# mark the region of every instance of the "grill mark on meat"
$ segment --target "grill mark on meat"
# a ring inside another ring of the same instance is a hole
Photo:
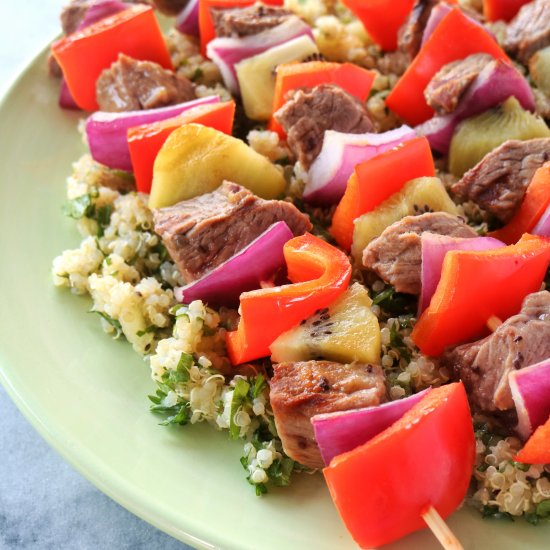
[[[292,204],[284,201],[268,201],[255,196],[248,190],[234,183],[225,182],[214,191],[180,203],[153,211],[156,232],[161,236],[168,251],[187,283],[197,280],[244,248],[275,222],[285,221],[294,235],[301,235],[312,228],[309,219]]]
[[[371,131],[373,127],[365,105],[339,87],[331,84],[322,84],[313,88],[291,91],[286,102],[274,115],[275,119],[283,127],[287,134],[287,141],[290,148],[304,167],[308,169],[321,150],[325,131],[329,129],[341,132],[357,134]]]
[[[294,16],[292,12],[283,8],[263,5],[259,3],[245,8],[232,9],[214,8],[210,8],[216,36],[221,37],[242,37],[254,35],[277,26]]]
[[[274,375],[270,382],[270,400],[274,413],[276,426],[285,451],[292,459],[312,468],[319,468],[324,465],[317,445],[315,441],[311,418],[317,414],[347,410],[378,405],[387,399],[385,376],[380,366],[354,363],[346,365],[325,361],[308,361],[293,363],[281,363],[273,366]]]
[[[451,188],[453,193],[463,200],[471,200],[504,223],[510,221],[523,199],[526,189],[536,170],[548,160],[550,153],[550,138],[539,138],[525,141],[511,140],[507,141],[486,155],[477,165],[472,168],[457,182]]]
[[[156,9],[167,15],[172,16],[178,15],[185,7],[188,3],[189,0],[151,0],[151,2]]]
[[[452,62],[441,68],[434,76],[429,83],[424,92],[425,97],[427,102],[438,114],[443,115],[451,112],[455,110],[460,100],[479,74],[488,64],[497,62],[491,55],[483,53],[479,53],[471,55],[464,59]]]
[[[369,243],[363,253],[363,265],[378,274],[382,279],[395,287],[396,291],[412,294],[420,294],[421,288],[421,234],[427,232],[454,237],[472,238],[477,236],[476,232],[460,218],[447,213],[438,212],[436,213],[427,213],[416,216],[408,216],[386,228],[380,236]]]
[[[507,28],[507,33],[504,45],[505,49],[512,55],[517,57],[520,61],[527,64],[534,53],[550,44],[550,0],[535,0],[522,6],[516,16],[509,24]]]
[[[120,53],[118,60],[107,69],[102,72],[96,83],[96,94],[98,103],[101,110],[115,112],[149,109],[175,104],[195,99],[194,85],[185,77],[164,69],[158,64],[148,61],[138,61]]]
[[[447,351],[441,359],[441,365],[453,370],[455,378],[462,380],[468,393],[473,410],[489,415],[512,410],[514,406],[508,382],[508,374],[514,370],[521,369],[550,357],[550,292],[542,291],[526,296],[520,313],[505,321],[494,333],[479,341],[458,346]]]

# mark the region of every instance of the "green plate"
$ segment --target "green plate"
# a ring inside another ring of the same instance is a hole
[[[87,314],[91,302],[51,286],[50,268],[52,259],[64,249],[77,246],[80,240],[73,223],[60,212],[71,163],[84,149],[76,130],[79,115],[57,108],[57,83],[47,77],[44,53],[21,75],[0,107],[0,287],[2,294],[0,313],[0,376],[9,394],[40,434],[97,487],[134,513],[177,538],[201,548],[248,549],[356,549],[340,520],[320,475],[299,475],[291,488],[273,491],[265,497],[256,498],[239,462],[241,446],[206,425],[172,429],[158,426],[158,418],[149,413],[147,395],[153,391],[147,365],[125,342],[112,340],[102,332],[97,317]],[[549,547],[550,528],[523,524],[482,520],[476,512],[465,509],[451,516],[449,523],[467,549],[541,549]],[[415,534],[388,548],[415,550],[440,548],[428,531]]]

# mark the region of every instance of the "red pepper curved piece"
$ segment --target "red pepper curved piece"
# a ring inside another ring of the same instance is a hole
[[[498,249],[475,252],[457,251],[448,252],[445,256],[440,281],[429,305],[416,324],[411,335],[414,342],[425,355],[439,356],[447,346],[456,345],[484,336],[489,332],[485,325],[492,315],[504,320],[520,311],[525,296],[540,289],[550,262],[550,239],[526,234],[516,244]]]
[[[512,219],[507,225],[500,229],[492,232],[488,235],[509,244],[514,244],[524,233],[528,233],[534,228],[541,217],[550,205],[550,161],[536,171],[531,181],[528,186],[524,199],[519,209]]]
[[[394,51],[397,47],[397,35],[400,28],[407,18],[413,7],[415,0],[343,0],[344,5],[350,9],[363,24],[368,33],[377,44],[385,51]]]
[[[550,464],[550,417],[546,423],[538,427],[528,440],[520,451],[514,458],[515,461],[527,464]]]
[[[454,8],[441,21],[405,73],[399,80],[386,99],[386,105],[410,125],[417,125],[429,119],[434,115],[434,111],[428,105],[424,96],[424,90],[432,78],[444,65],[475,53],[487,53],[498,59],[510,62],[507,56],[487,30],[478,23],[465,16],[458,8]]]
[[[130,128],[128,132],[128,144],[137,190],[143,193],[150,193],[152,183],[154,162],[159,151],[166,140],[174,130],[185,124],[194,123],[213,128],[221,132],[231,135],[235,110],[235,103],[232,101],[218,104],[198,106],[175,117],[162,121]]]
[[[495,21],[500,20],[509,21],[514,18],[521,7],[533,0],[483,0],[483,12],[487,21]]]
[[[136,59],[155,62],[167,69],[173,69],[169,52],[152,8],[147,6],[136,5],[76,32],[53,43],[52,52],[62,69],[65,80],[77,105],[84,110],[93,111],[98,109],[96,97],[96,82],[101,73],[117,60],[119,52]]]
[[[449,516],[464,499],[470,482],[475,455],[475,439],[467,397],[462,383],[454,383],[432,390],[400,419],[379,435],[353,450],[335,457],[323,472],[333,499],[346,526],[357,543],[363,548],[379,547],[427,526],[421,516],[432,505],[443,518]]]
[[[351,249],[354,227],[354,220],[363,214],[373,210],[393,194],[401,190],[405,183],[415,178],[434,176],[435,170],[434,163],[429,143],[425,137],[419,137],[405,142],[390,150],[374,157],[356,167],[354,172],[348,181],[345,193],[337,207],[334,214],[330,231],[340,246],[347,250]]]
[[[226,340],[228,354],[232,364],[236,365],[270,355],[269,347],[277,337],[311,315],[317,310],[328,306],[346,290],[351,276],[351,266],[348,258],[343,252],[311,234],[307,233],[287,242],[284,247],[284,253],[289,279],[293,284],[243,293],[240,297],[240,311],[241,317],[237,331],[227,333]]]

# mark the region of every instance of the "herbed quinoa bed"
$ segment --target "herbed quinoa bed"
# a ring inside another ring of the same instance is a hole
[[[240,313],[233,307],[212,308],[202,299],[183,304],[176,301],[175,290],[187,283],[155,228],[157,222],[147,194],[132,190],[135,180],[131,173],[102,165],[87,154],[74,163],[72,175],[68,178],[65,214],[74,219],[83,240],[79,248],[62,252],[53,262],[53,283],[76,294],[89,295],[104,332],[116,339],[123,337],[148,364],[157,387],[150,410],[161,416],[163,425],[174,426],[205,422],[244,444],[241,462],[246,478],[259,496],[267,492],[270,485],[287,486],[296,472],[316,472],[288,456],[278,435],[270,399],[269,379],[273,376],[273,364],[268,358],[232,364],[226,348],[227,333],[238,330]],[[535,524],[550,517],[550,466],[515,462],[523,443],[510,429],[510,418],[477,411],[473,416],[476,457],[467,501],[486,517],[521,518]],[[418,292],[404,292],[382,271],[365,269],[353,248],[345,251],[352,263],[350,290],[354,283],[367,290],[372,302],[370,309],[379,328],[380,352],[378,362],[385,376],[388,401],[396,401],[429,388],[445,385],[456,376],[450,363],[420,352],[412,336],[418,317]],[[374,80],[365,106],[373,132],[381,133],[396,129],[401,123],[385,102],[405,69],[403,52],[384,54],[368,35],[361,23],[339,3],[310,0],[289,1],[285,6],[311,26],[318,52],[314,59],[340,63],[349,62],[373,71]],[[310,204],[304,194],[308,181],[307,157],[293,147],[290,132],[288,143],[263,123],[248,119],[239,102],[232,133],[269,161],[284,178],[285,191],[276,198],[293,204],[310,218],[312,235],[335,246],[335,206]],[[464,226],[456,237],[485,236],[491,230],[500,231],[510,219],[497,218],[486,205],[457,191],[463,180],[449,169],[446,155],[435,154],[438,184],[446,198],[448,191],[457,204],[441,207],[414,203],[416,216],[447,211]],[[195,40],[172,29],[165,37],[176,73],[192,81],[196,99],[217,95],[223,102],[232,98],[215,63],[202,56]],[[550,132],[544,122],[509,99],[496,108],[495,117],[523,120],[537,131],[518,139],[546,139]],[[501,43],[507,38],[504,22],[488,25]],[[462,3],[481,17],[477,1]],[[541,89],[533,86],[539,107],[543,101]],[[480,127],[459,127],[471,137]],[[488,148],[489,155],[502,144],[493,140]],[[494,131],[491,120],[483,120],[490,132]],[[314,313],[326,322],[323,309]],[[547,276],[539,290],[546,290]]]

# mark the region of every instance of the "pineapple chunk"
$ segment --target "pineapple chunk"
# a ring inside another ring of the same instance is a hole
[[[380,330],[377,317],[371,311],[372,302],[366,289],[356,282],[337,300],[328,308],[322,310],[299,325],[278,337],[270,347],[272,354],[271,359],[276,362],[291,361],[306,361],[317,357],[344,363],[356,361],[376,364],[380,362],[381,342]]]
[[[318,49],[314,42],[309,36],[304,35],[269,49],[260,54],[248,58],[235,65],[245,112],[247,117],[254,120],[270,120],[274,100],[275,78],[275,70],[278,65],[304,59],[313,54],[318,53]]]
[[[402,190],[392,195],[374,210],[357,218],[354,223],[355,224],[353,236],[352,254],[358,265],[362,265],[362,255],[365,248],[373,239],[377,237],[390,225],[408,215],[414,215],[427,210],[447,212],[451,214],[458,215],[457,207],[447,193],[441,181],[437,178],[430,178],[426,177],[412,180],[405,185]]]
[[[157,155],[154,165],[154,172],[151,192],[148,204],[150,208],[158,208],[174,204],[214,190],[225,180],[240,184],[262,198],[273,199],[285,191],[286,183],[282,172],[266,158],[256,152],[242,141],[211,128],[196,124],[187,124],[177,129],[170,135]]]

